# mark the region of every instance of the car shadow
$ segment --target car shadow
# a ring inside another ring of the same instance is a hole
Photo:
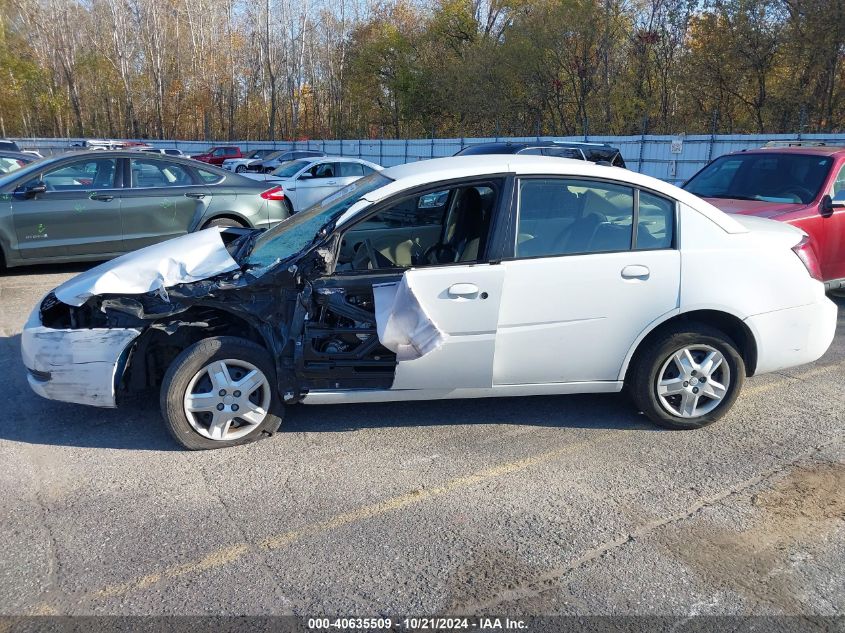
[[[28,265],[5,269],[0,270],[0,275],[7,277],[17,277],[35,275],[60,274],[75,274],[84,272],[100,264],[104,261],[83,262],[54,264],[40,264]]]
[[[643,416],[638,414],[625,396],[620,394],[547,396],[444,400],[345,405],[289,406],[280,433],[318,433],[347,432],[371,428],[476,425],[512,425],[549,428],[643,429],[656,430]],[[118,409],[106,409],[46,400],[33,393],[27,384],[26,371],[20,356],[20,334],[0,339],[0,362],[6,369],[0,381],[2,392],[13,395],[5,404],[5,422],[0,425],[0,439],[38,445],[50,445],[113,449],[160,451],[180,450],[165,428],[160,415],[158,392],[151,390],[123,398]]]

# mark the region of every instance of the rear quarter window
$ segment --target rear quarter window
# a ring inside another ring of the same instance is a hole
[[[224,176],[215,172],[203,169],[197,169],[197,173],[199,174],[201,180],[205,183],[210,184],[220,182]]]

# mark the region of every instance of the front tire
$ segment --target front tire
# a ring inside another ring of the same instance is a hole
[[[717,421],[732,407],[743,385],[746,372],[744,362],[734,341],[718,329],[702,324],[685,324],[657,335],[635,359],[626,382],[629,392],[638,408],[655,423],[663,427],[678,430],[697,429]]]
[[[243,165],[238,165],[235,170],[236,173],[242,173],[246,171],[246,167]]]
[[[253,342],[236,337],[213,337],[202,340],[187,348],[172,362],[163,380],[160,397],[161,410],[168,430],[176,441],[187,449],[196,450],[220,448],[247,443],[275,433],[281,424],[284,407],[277,392],[274,367],[266,350]]]

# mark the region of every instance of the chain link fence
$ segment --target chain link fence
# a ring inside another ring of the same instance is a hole
[[[629,169],[653,176],[674,184],[681,184],[714,158],[726,153],[760,147],[771,141],[808,141],[845,146],[845,134],[715,135],[663,135],[551,137],[547,136],[388,140],[344,140],[270,141],[182,141],[148,140],[142,141],[156,148],[177,148],[188,154],[200,153],[215,145],[238,145],[243,152],[255,149],[306,149],[322,151],[329,155],[350,156],[366,159],[386,167],[427,159],[451,156],[465,147],[479,143],[511,141],[516,142],[547,140],[608,143],[619,149]],[[32,139],[16,139],[21,148],[37,150],[46,156],[70,150],[85,139]]]

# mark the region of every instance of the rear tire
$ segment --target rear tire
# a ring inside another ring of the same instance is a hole
[[[232,218],[224,217],[220,217],[207,221],[203,228],[217,227],[246,228],[245,224]]]
[[[626,380],[626,386],[637,407],[656,424],[669,429],[682,430],[698,429],[717,421],[732,407],[743,385],[746,372],[744,362],[736,344],[729,336],[717,329],[704,324],[688,323],[666,330],[647,342],[648,347],[637,353]]]
[[[273,434],[278,430],[283,418],[283,405],[276,388],[276,375],[270,356],[264,348],[246,339],[225,336],[204,339],[187,348],[172,362],[165,375],[160,394],[160,404],[166,427],[175,440],[184,447],[191,450],[216,449],[248,443]]]

